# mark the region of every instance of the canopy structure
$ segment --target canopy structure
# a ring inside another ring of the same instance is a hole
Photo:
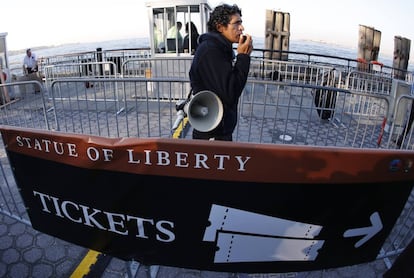
[[[148,9],[150,37],[150,42],[152,55],[163,56],[172,56],[191,55],[195,50],[188,46],[193,46],[195,38],[191,35],[194,31],[194,27],[199,34],[207,32],[207,24],[211,10],[209,3],[204,0],[191,0],[169,1],[162,0],[145,2]],[[190,43],[184,45],[184,40],[187,35]],[[194,26],[193,28],[185,28],[191,24]]]

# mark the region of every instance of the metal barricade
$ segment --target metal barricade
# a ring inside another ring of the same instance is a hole
[[[50,103],[48,100],[48,93],[44,86],[38,81],[33,80],[31,81],[24,81],[9,83],[5,86],[0,83],[0,88],[3,86],[8,88],[9,93],[13,94],[13,99],[9,102],[2,105],[0,110],[1,120],[1,124],[14,126],[18,126],[32,128],[39,128],[48,130],[52,128],[48,125],[53,121],[47,118],[47,112],[51,107]],[[40,88],[40,92],[36,92],[36,88]]]
[[[359,116],[359,121],[363,122],[370,121],[382,121],[386,115],[387,103],[383,101],[383,96],[387,97],[389,103],[391,100],[390,96],[392,85],[392,78],[388,75],[357,71],[351,71],[347,76],[345,81],[344,88],[356,92],[349,100],[346,108],[348,113],[351,113]]]
[[[397,148],[408,149],[414,149],[413,141],[414,137],[413,135],[414,109],[414,96],[410,94],[400,94],[402,95],[397,95],[393,101],[389,111],[390,115],[392,115],[383,129],[390,134],[389,139],[394,141],[388,143],[395,143],[397,146]]]
[[[131,133],[131,129],[121,128],[118,119],[127,116],[124,120],[125,124],[140,123],[142,118],[148,118],[144,115],[156,107],[155,116],[149,118],[161,122],[165,119],[161,118],[161,107],[167,103],[169,121],[173,124],[176,113],[175,106],[177,99],[187,99],[189,80],[180,78],[113,78],[109,79],[91,78],[66,78],[53,81],[47,94],[34,94],[30,96],[33,100],[24,98],[16,104],[10,105],[6,115],[2,117],[2,124],[19,125],[28,110],[41,109],[41,128],[64,131],[84,133],[84,126],[94,126],[86,133],[109,136],[166,136],[173,125],[166,125],[166,130],[150,135],[145,135],[138,131]],[[236,140],[260,143],[287,143],[311,145],[343,146],[350,147],[377,147],[377,136],[380,129],[380,123],[368,123],[364,125],[358,124],[358,114],[348,113],[346,109],[348,100],[356,94],[346,90],[329,87],[330,92],[336,94],[336,101],[334,106],[325,108],[316,106],[314,92],[327,87],[313,85],[257,80],[250,79],[247,84],[240,100],[240,115],[239,124],[236,130]],[[292,141],[280,141],[274,135],[279,122],[283,123],[282,133],[289,131]],[[99,118],[103,119],[106,126],[115,126],[106,132],[102,132],[96,128],[95,120]],[[317,110],[331,110],[333,117],[328,119],[321,119]],[[148,82],[165,87],[164,92],[156,92],[149,90]],[[333,138],[327,142],[318,137],[310,136],[311,132],[328,135]],[[87,88],[83,85],[85,81],[97,84],[92,88]],[[31,122],[39,123],[38,117],[30,117]],[[377,99],[387,102],[386,97],[376,95]],[[121,98],[123,102],[112,102],[115,97]],[[31,108],[18,112],[19,106],[23,108],[27,106]],[[21,126],[33,127],[37,125],[27,123]],[[259,122],[262,129],[254,129]],[[119,130],[119,133],[112,134],[112,130]],[[14,117],[5,117],[12,112]],[[350,144],[349,139],[353,138],[354,143]],[[131,113],[136,113],[132,120]]]
[[[326,86],[328,80],[333,80],[330,85],[338,88],[341,81],[341,71],[336,70],[335,67],[316,64],[299,62],[284,61],[265,59],[258,59],[252,58],[250,68],[249,77],[253,79],[258,79],[280,81],[292,83],[317,85]]]
[[[5,92],[2,90],[6,87],[10,97],[9,102],[3,103],[0,107],[0,124],[7,125],[31,128],[50,130],[49,124],[53,118],[47,118],[47,95],[46,91],[40,82],[34,81],[24,81],[5,84],[0,84],[0,91]],[[0,140],[0,212],[30,226],[30,222],[25,205],[22,199],[14,178],[13,172],[9,163],[2,140]],[[36,88],[40,88],[40,92],[36,93]]]
[[[358,114],[347,113],[347,104],[354,95],[350,91],[331,87],[327,90],[326,94],[335,94],[335,104],[326,108],[316,106],[315,92],[323,88],[319,86],[302,84],[291,84],[254,80],[250,80],[247,85],[240,104],[240,117],[237,129],[238,134],[247,134],[247,141],[283,144],[316,145],[334,146],[360,148],[377,148],[379,134],[381,130],[381,122],[374,122],[360,123]],[[330,111],[331,117],[323,119],[318,110]],[[377,98],[387,103],[387,99],[380,96]],[[248,132],[242,131],[242,127],[248,130]],[[246,140],[242,136],[239,140]]]
[[[174,57],[144,58],[128,59],[122,64],[122,68],[121,75],[124,77],[144,77],[151,78],[149,77],[168,78],[188,78],[188,74],[190,69],[193,57],[191,56],[184,56],[182,57]]]
[[[39,58],[40,66],[40,71],[43,71],[44,67],[53,65],[78,63],[101,62],[108,61],[116,64],[118,73],[120,73],[120,70],[118,70],[123,62],[128,59],[139,58],[145,58],[149,57],[151,52],[149,48],[139,48],[137,49],[127,49],[105,50],[97,50],[85,52],[75,53],[68,53],[63,55],[59,55],[43,57]]]
[[[128,78],[72,78],[53,79],[47,92],[43,86],[40,94],[31,93],[21,96],[18,100],[0,106],[0,124],[111,137],[171,137],[177,113],[175,106],[177,99],[186,99],[188,92],[189,80],[185,78],[163,78],[159,77],[143,78],[132,77]],[[382,134],[381,122],[375,121],[360,122],[358,113],[354,113],[347,108],[351,99],[361,95],[377,102],[383,102],[384,109],[376,111],[378,117],[385,117],[388,109],[388,95],[321,86],[321,85],[249,79],[239,103],[239,118],[234,137],[235,141],[271,144],[284,144],[307,145],[354,148],[379,148],[388,149],[397,147],[391,134]],[[2,146],[0,165],[1,178],[0,205],[0,212],[11,216],[25,223],[30,224],[27,216],[7,160],[6,154]],[[413,218],[414,198],[412,193],[405,208],[394,229],[378,257],[391,260],[400,253],[413,237],[414,233]],[[316,90],[325,90],[335,94],[335,106],[319,107],[315,101]],[[318,109],[331,111],[331,118],[321,119]],[[155,86],[165,88],[162,92],[149,91],[148,82],[152,82]],[[412,149],[414,139],[410,134],[404,143],[408,148]],[[111,99],[122,98],[122,110]],[[94,88],[85,88],[84,81],[95,84]],[[27,82],[0,85],[9,87],[18,86]],[[191,138],[191,133],[187,132],[182,134],[182,138]],[[384,137],[382,141],[378,140],[380,136]]]
[[[55,80],[58,80],[64,78],[81,78],[85,77],[92,78],[117,78],[118,76],[115,62],[86,62],[84,63],[78,63],[62,64],[45,66],[44,68],[46,88],[50,88]],[[112,101],[116,103],[121,99],[120,98],[117,93],[117,88],[95,87],[94,93],[86,93],[81,96],[79,94],[80,99],[84,98],[86,100],[92,97],[97,101],[106,102]],[[109,91],[115,90],[115,92],[109,99],[108,94],[102,98],[100,94],[96,94],[96,91]],[[88,89],[93,87],[98,84],[102,85],[102,83],[95,83],[85,79],[83,86]],[[54,97],[55,99],[67,97],[65,91],[54,91]],[[122,110],[118,110],[119,113]]]
[[[171,130],[177,112],[175,108],[177,97],[183,100],[187,95],[188,79],[180,79],[168,80],[157,78],[152,79],[138,78],[127,79],[123,78],[103,79],[87,79],[96,85],[92,88],[85,88],[82,84],[85,79],[61,79],[53,81],[50,91],[57,130],[61,131],[94,134],[111,137],[171,137]],[[149,90],[148,81],[167,88],[162,95],[154,95],[153,91]],[[123,101],[115,102],[110,101],[116,96]],[[142,97],[136,97],[137,92]],[[61,97],[64,91],[65,97]]]
[[[185,56],[183,57],[169,57],[151,58],[129,59],[122,64],[122,68],[121,75],[126,78],[142,77],[150,79],[158,78],[171,79],[182,78],[187,80],[192,61],[192,56]],[[170,84],[153,82],[149,81],[144,85],[148,88],[141,88],[141,90],[136,90],[135,98],[139,98],[153,97],[160,98],[170,98],[169,88]],[[178,95],[173,95],[173,98],[177,100],[182,97],[180,88],[176,88],[171,92],[177,91]],[[147,95],[141,95],[139,91],[151,92]],[[188,85],[185,90],[190,93],[190,86]]]
[[[48,86],[52,81],[61,78],[72,78],[87,77],[92,78],[96,77],[107,78],[117,77],[116,64],[113,62],[84,62],[80,63],[70,63],[51,65],[44,66],[43,70],[44,72],[46,85]]]
[[[392,78],[388,75],[383,75],[364,72],[357,71],[353,71],[347,74],[345,84],[345,88],[354,91],[363,92],[369,94],[376,94],[389,95],[391,91],[392,83]]]

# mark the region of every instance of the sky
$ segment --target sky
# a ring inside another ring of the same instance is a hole
[[[25,49],[31,47],[90,42],[147,37],[149,32],[148,11],[144,1],[138,0],[118,0],[114,1],[102,0],[40,0],[36,1],[20,0],[2,1],[0,24],[0,33],[7,32],[7,46],[9,50]],[[266,10],[280,11],[290,14],[291,26],[291,40],[306,40],[321,41],[357,49],[359,25],[369,26],[381,31],[380,53],[392,56],[394,48],[394,36],[400,36],[414,41],[414,30],[412,17],[414,13],[414,1],[408,0],[350,0],[344,1],[310,0],[262,0],[258,1],[246,0],[223,1],[211,0],[209,2],[212,7],[222,3],[237,4],[242,10],[242,16],[245,32],[257,37],[265,38],[265,16]],[[414,54],[411,54],[411,61],[414,61]],[[414,49],[413,42],[410,49]]]

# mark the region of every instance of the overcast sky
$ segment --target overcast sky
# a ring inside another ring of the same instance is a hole
[[[11,1],[3,1],[1,6],[0,33],[8,32],[7,41],[8,49],[13,50],[46,45],[56,45],[68,43],[91,42],[131,38],[147,37],[149,32],[148,15],[145,1],[137,0],[73,0],[69,1],[49,0],[28,1],[24,0],[15,0]],[[242,10],[242,17],[246,32],[258,37],[264,37],[265,21],[265,13],[267,9],[290,13],[291,19],[291,40],[297,40],[302,39],[320,41],[357,48],[359,24],[373,27],[381,32],[381,43],[380,52],[387,55],[392,55],[394,48],[394,36],[399,36],[414,40],[413,18],[414,12],[414,1],[410,0],[349,0],[345,1],[303,0],[274,0],[254,1],[250,0],[224,1],[209,0],[212,7],[223,2],[231,4],[236,3]],[[414,58],[411,53],[411,61]]]

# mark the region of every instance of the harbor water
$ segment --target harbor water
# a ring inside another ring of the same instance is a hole
[[[72,53],[77,53],[94,51],[98,48],[102,48],[102,50],[130,49],[137,48],[144,48],[149,47],[149,38],[132,38],[130,39],[114,40],[86,43],[81,43],[65,44],[54,46],[47,46],[37,47],[28,45],[28,48],[31,48],[38,58],[67,54]],[[344,46],[315,41],[295,40],[290,41],[290,51],[297,52],[303,52],[315,54],[335,56],[351,59],[356,59],[358,49]],[[12,72],[17,75],[22,75],[21,68],[23,59],[25,55],[25,49],[20,50],[9,50],[9,67]],[[387,66],[392,66],[392,56],[380,52],[378,61]],[[254,37],[253,40],[255,49],[264,49],[264,38],[260,37]],[[414,71],[414,64],[410,63],[408,67],[408,71]]]

